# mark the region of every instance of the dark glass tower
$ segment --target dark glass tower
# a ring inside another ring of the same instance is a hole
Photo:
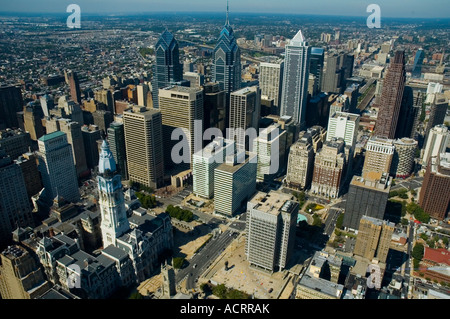
[[[16,113],[23,111],[24,102],[22,96],[20,87],[12,86],[0,86],[0,130],[8,128],[15,128],[19,127],[18,119]]]
[[[423,49],[419,49],[416,53],[413,67],[412,72],[412,76],[416,78],[420,78],[421,76],[421,71],[423,62],[425,55]]]
[[[213,82],[219,83],[220,89],[225,91],[227,99],[227,105],[229,105],[229,99],[230,93],[239,89],[241,85],[241,54],[235,38],[233,30],[229,22],[228,13],[228,5],[227,8],[227,13],[226,22],[220,34],[219,39],[215,48],[213,56],[214,60],[212,73],[213,77]]]
[[[117,165],[117,169],[119,174],[121,175],[122,179],[127,180],[128,176],[126,154],[125,138],[124,127],[123,123],[112,122],[110,126],[107,130],[107,138],[109,143],[110,149],[113,155]]]
[[[154,69],[152,86],[153,90],[153,108],[159,108],[158,97],[158,90],[183,80],[183,66],[179,60],[179,48],[178,43],[172,34],[166,29],[162,34],[155,47],[156,57],[156,63]]]
[[[322,85],[322,76],[324,64],[324,50],[323,48],[313,47],[311,50],[310,62],[310,66],[309,73],[314,75],[315,76],[314,81],[313,96],[315,96],[319,93],[320,93]]]
[[[404,51],[397,51],[392,62],[391,63],[385,78],[382,90],[378,116],[375,129],[375,135],[379,137],[385,137],[383,138],[393,139],[395,135],[405,86],[406,73],[405,72],[405,55]]]

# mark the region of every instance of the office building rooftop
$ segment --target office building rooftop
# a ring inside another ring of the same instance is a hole
[[[290,195],[273,191],[267,193],[262,192],[258,192],[249,202],[257,205],[253,208],[262,212],[277,215],[281,212],[290,212],[295,206],[295,202],[292,201],[293,197]]]

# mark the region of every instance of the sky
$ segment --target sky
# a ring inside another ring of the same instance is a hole
[[[450,18],[450,0],[444,0],[230,0],[230,17],[233,12],[240,13],[273,13],[330,15],[349,16],[368,16],[372,13],[366,10],[369,4],[376,4],[380,6],[381,12],[381,17],[418,18]],[[226,0],[92,0],[1,0],[0,12],[31,13],[65,13],[68,4],[76,4],[80,6],[81,12],[101,14],[122,13],[180,12],[226,12]]]

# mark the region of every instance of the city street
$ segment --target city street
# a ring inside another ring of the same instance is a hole
[[[328,236],[331,236],[335,228],[336,224],[336,222],[341,212],[342,212],[341,209],[335,208],[333,207],[329,209],[329,213],[327,219],[326,219],[324,228],[323,233]]]
[[[189,290],[194,289],[199,278],[220,255],[233,240],[237,238],[238,232],[232,230],[228,230],[223,233],[209,242],[189,261],[189,265],[179,271],[176,275],[176,281],[178,285],[186,278],[186,289]]]

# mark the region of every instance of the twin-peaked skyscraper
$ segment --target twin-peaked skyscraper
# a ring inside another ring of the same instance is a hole
[[[222,90],[225,90],[227,98],[227,104],[228,106],[230,93],[241,88],[241,53],[235,38],[234,32],[229,22],[229,11],[227,5],[227,13],[226,22],[221,32],[213,54],[213,59],[214,59],[212,68],[213,82],[218,82]]]
[[[178,43],[172,34],[166,29],[162,34],[155,46],[156,60],[154,71],[152,86],[153,92],[153,108],[159,108],[158,94],[158,90],[180,82],[183,78],[183,66],[179,60],[179,48]]]

